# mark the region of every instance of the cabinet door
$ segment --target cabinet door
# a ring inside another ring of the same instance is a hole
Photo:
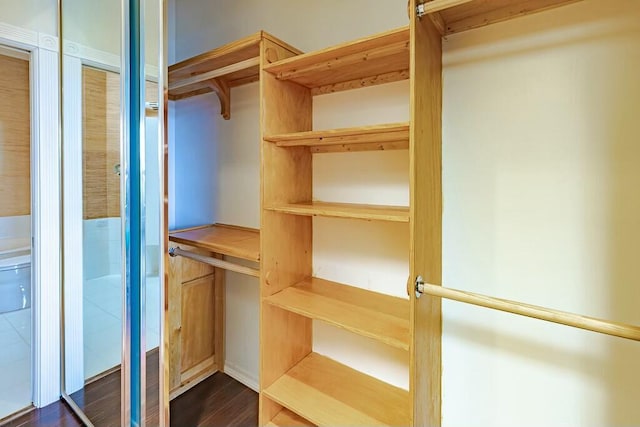
[[[215,322],[216,318],[214,276],[211,275],[182,284],[182,291],[181,365],[182,382],[186,381],[213,365],[215,352]]]

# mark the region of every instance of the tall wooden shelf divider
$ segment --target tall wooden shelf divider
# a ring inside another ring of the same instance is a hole
[[[441,298],[415,294],[414,285],[420,275],[427,284],[439,285],[442,280],[442,36],[569,3],[576,0],[496,0],[491,2],[466,0],[409,1],[409,26],[305,54],[281,51],[265,42],[264,48],[278,54],[262,54],[260,94],[261,98],[262,168],[260,366],[261,387],[259,425],[441,426]],[[407,285],[408,299],[402,299],[312,277],[312,218],[316,216],[409,223],[410,233],[410,276]],[[410,206],[402,207],[319,202],[312,199],[312,156],[317,153],[400,149],[409,150]],[[319,95],[410,79],[410,122],[320,131],[312,129],[312,98]],[[409,352],[409,391],[400,389],[312,351],[312,320],[323,322]]]

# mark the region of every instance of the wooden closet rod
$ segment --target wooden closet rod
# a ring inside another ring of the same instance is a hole
[[[255,57],[217,69],[180,80],[169,84],[169,90],[175,90],[183,87],[213,79],[257,66],[260,64],[260,57]]]
[[[613,322],[533,305],[483,295],[424,283],[418,285],[418,292],[434,296],[492,309],[529,317],[609,335],[633,340],[640,341],[640,327],[627,324]]]
[[[421,14],[428,14],[437,12],[467,3],[474,0],[434,0],[419,4]]]
[[[260,277],[260,271],[256,269],[233,263],[215,258],[202,255],[187,251],[177,247],[172,247],[169,251],[170,256],[174,257],[177,256],[181,256],[219,268],[256,277]]]

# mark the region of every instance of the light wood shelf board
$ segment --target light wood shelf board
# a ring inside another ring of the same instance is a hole
[[[267,425],[267,427],[315,427],[315,425],[309,422],[303,418],[285,408],[283,408]]]
[[[346,43],[329,48],[279,61],[265,67],[265,71],[272,73],[280,80],[289,80],[310,88],[323,88],[323,93],[389,82],[408,78],[407,71],[409,67],[409,33],[408,26]],[[337,85],[342,83],[347,85],[343,87]]]
[[[219,224],[215,224],[210,226],[180,231],[171,232],[169,236],[169,241],[177,243],[186,244],[194,247],[211,251],[218,254],[231,256],[247,260],[258,262],[260,261],[260,231],[255,229],[227,225]]]
[[[317,319],[332,325],[404,350],[409,350],[409,301],[407,300],[317,278],[311,278],[291,287],[287,288],[278,293],[267,298],[266,302],[273,305],[313,319]]]
[[[444,23],[444,35],[461,32],[542,11],[576,2],[581,0],[475,0],[466,2],[446,0],[435,0],[426,3],[428,11],[436,10]]]
[[[409,207],[368,205],[360,204],[317,202],[308,202],[284,204],[265,207],[268,210],[296,215],[309,216],[319,216],[369,220],[398,222],[409,222]]]
[[[267,388],[263,392],[267,397],[319,426],[410,426],[409,407],[409,395],[407,391],[388,384],[318,354],[310,354]]]
[[[397,123],[395,124],[388,124],[339,129],[312,131],[270,136],[265,137],[266,141],[272,142],[281,147],[306,146],[317,148],[312,152],[335,151],[352,151],[398,149],[408,149],[409,137],[409,123]]]
[[[178,100],[213,92],[215,91],[208,82],[213,79],[219,80],[221,84],[230,88],[258,81],[259,77],[260,48],[262,40],[266,39],[297,53],[302,52],[266,32],[260,31],[251,35],[180,62],[169,67],[169,99]]]

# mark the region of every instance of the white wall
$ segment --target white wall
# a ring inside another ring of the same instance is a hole
[[[451,37],[444,42],[443,182],[444,186],[443,280],[445,285],[591,315],[640,324],[638,309],[640,268],[634,258],[640,249],[640,197],[634,185],[640,178],[640,123],[636,118],[640,101],[640,8],[636,0],[586,2]],[[584,426],[639,425],[640,346],[634,343],[445,301],[443,344],[443,425],[448,426]],[[263,28],[304,51],[408,24],[404,3],[354,1],[298,2],[294,10],[286,0],[218,3],[194,0],[176,4],[176,59],[183,59]],[[215,204],[215,220],[256,227],[258,219],[258,93],[256,84],[232,90],[231,121],[223,122],[215,96],[177,103],[176,168],[180,169],[180,150],[191,150],[189,137],[205,134],[207,151],[187,167],[214,185],[210,193]],[[396,295],[403,295],[408,271],[408,229],[404,226],[316,218],[314,222],[314,274]],[[324,200],[407,204],[407,153],[318,154],[314,160],[314,197]],[[315,98],[314,129],[407,120],[407,82]],[[227,364],[258,381],[258,281],[228,275],[227,316],[243,321],[227,322]],[[398,385],[407,385],[406,356],[366,340],[315,324],[314,349]],[[176,210],[194,208],[179,199],[181,175],[176,175]],[[183,108],[194,112],[187,118],[178,112]]]
[[[0,22],[12,25],[33,31],[54,35],[58,35],[57,24],[57,16],[58,0],[0,0],[0,9],[2,12],[0,16]]]

